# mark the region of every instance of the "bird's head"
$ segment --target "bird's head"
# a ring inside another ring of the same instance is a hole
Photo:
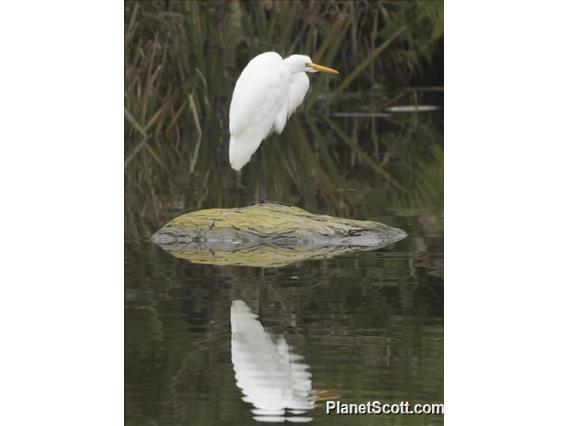
[[[303,72],[307,72],[311,73],[320,72],[336,74],[340,74],[337,70],[313,63],[310,57],[306,55],[295,54],[288,57],[283,61],[289,66],[292,73]]]

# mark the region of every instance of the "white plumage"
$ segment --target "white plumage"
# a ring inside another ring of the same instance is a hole
[[[285,59],[275,52],[265,52],[252,59],[243,70],[236,83],[230,107],[229,121],[230,137],[229,155],[232,168],[238,171],[247,163],[259,147],[263,139],[274,131],[281,134],[290,115],[296,110],[303,100],[309,88],[309,80],[306,72],[323,72],[338,73],[335,70],[312,63],[310,57],[303,55],[293,55]]]

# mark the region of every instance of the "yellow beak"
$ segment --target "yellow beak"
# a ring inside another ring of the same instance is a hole
[[[335,69],[323,66],[318,64],[312,63],[308,64],[308,66],[309,66],[315,70],[318,71],[326,73],[339,74],[339,71],[335,70]]]
[[[323,389],[325,390],[315,390],[314,397],[314,401],[317,402],[331,400],[336,400],[340,398],[340,395],[339,390],[327,389]]]

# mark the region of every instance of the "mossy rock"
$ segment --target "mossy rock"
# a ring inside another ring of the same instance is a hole
[[[262,203],[242,208],[201,210],[182,215],[170,221],[152,236],[152,240],[174,256],[196,263],[266,267],[282,266],[302,260],[329,257],[342,253],[383,247],[402,239],[407,235],[404,231],[377,222],[346,219],[323,215],[312,214],[300,208],[272,203]]]

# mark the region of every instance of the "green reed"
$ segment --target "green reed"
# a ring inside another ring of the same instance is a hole
[[[311,79],[311,89],[303,106],[292,118],[281,136],[268,138],[264,160],[269,198],[294,203],[311,210],[343,215],[368,214],[354,190],[363,184],[356,179],[376,180],[383,189],[381,201],[404,208],[440,198],[442,158],[440,129],[432,120],[404,117],[366,118],[355,120],[334,117],[333,113],[354,111],[381,112],[391,102],[418,103],[432,95],[409,87],[421,81],[440,81],[443,26],[443,3],[435,1],[413,2],[371,1],[233,1],[133,1],[125,3],[125,191],[126,235],[146,238],[176,211],[253,202],[258,169],[251,162],[239,180],[228,164],[228,112],[233,86],[241,70],[253,56],[272,49],[284,56],[297,52],[308,54],[317,62],[335,67],[343,73],[338,77],[319,75]],[[419,181],[424,185],[435,185],[434,189],[416,186]]]

